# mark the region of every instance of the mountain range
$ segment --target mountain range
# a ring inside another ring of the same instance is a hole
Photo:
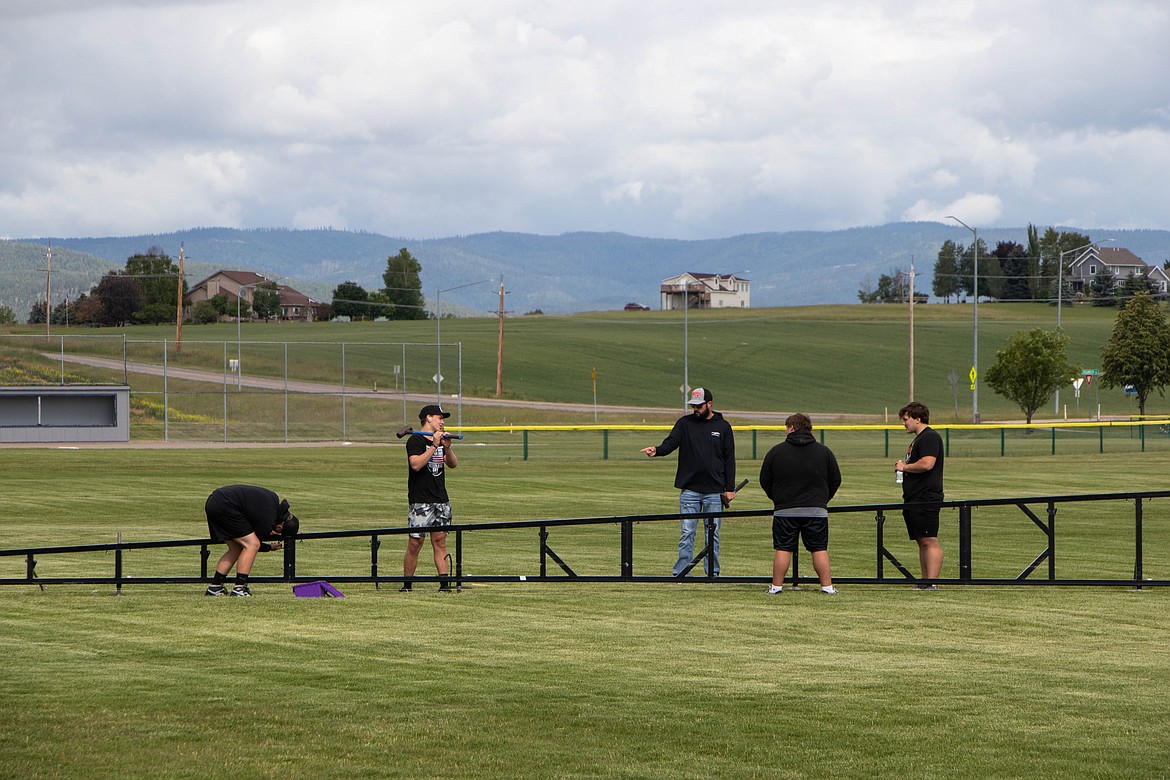
[[[734,273],[750,280],[753,307],[855,303],[858,289],[873,286],[881,274],[915,265],[920,290],[929,290],[931,274],[940,246],[947,239],[969,244],[972,235],[962,227],[933,222],[916,222],[818,232],[763,233],[704,240],[675,240],[606,233],[577,232],[554,236],[501,232],[416,240],[365,232],[334,230],[199,228],[168,233],[118,237],[17,239],[0,241],[0,302],[13,308],[22,322],[34,301],[44,296],[47,247],[52,247],[53,300],[87,291],[106,271],[124,267],[126,258],[157,247],[176,260],[182,246],[191,285],[220,269],[249,269],[294,287],[316,299],[328,302],[336,285],[351,280],[370,290],[382,288],[386,259],[406,247],[422,266],[423,293],[432,304],[436,292],[442,292],[444,312],[495,311],[498,301],[498,280],[502,277],[509,294],[507,309],[518,314],[538,310],[551,314],[618,309],[631,302],[658,309],[660,280],[683,272]],[[1086,234],[1095,240],[1114,239],[1110,246],[1127,248],[1153,265],[1170,259],[1170,230],[1120,230],[1056,227]],[[1026,227],[986,229],[979,236],[990,247],[1003,240],[1026,244]]]

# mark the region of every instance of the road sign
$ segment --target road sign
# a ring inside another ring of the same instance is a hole
[[[1127,395],[1136,395],[1137,393],[1136,389],[1133,384],[1128,384],[1124,386],[1124,393]]]
[[[441,383],[445,379],[442,375],[438,373],[435,374],[437,375],[433,375],[432,380],[437,384]]]
[[[1082,371],[1082,376],[1095,376],[1100,374],[1099,369],[1086,369]]]

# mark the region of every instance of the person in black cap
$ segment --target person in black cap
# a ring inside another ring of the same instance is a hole
[[[207,596],[251,597],[248,580],[255,557],[258,552],[280,549],[283,544],[279,541],[268,543],[260,540],[295,536],[299,529],[299,519],[289,511],[289,502],[266,488],[248,485],[232,485],[219,488],[212,492],[204,505],[211,542],[225,542],[228,548],[217,564],[212,584],[206,590]],[[233,565],[236,569],[236,582],[229,595],[224,584]]]
[[[429,532],[436,567],[440,580],[440,592],[451,592],[446,547],[446,532],[434,529],[452,524],[452,511],[445,485],[445,469],[458,467],[458,459],[452,447],[453,438],[444,432],[444,421],[451,415],[437,404],[423,406],[419,413],[420,429],[410,436],[406,445],[408,461],[408,500],[409,504],[408,525],[421,530],[410,533],[404,559],[404,582],[400,592],[410,592],[424,538]]]
[[[679,454],[675,484],[680,491],[680,514],[717,512],[735,497],[735,479],[736,473],[734,439],[730,424],[712,408],[712,391],[700,387],[693,390],[688,401],[693,411],[677,420],[671,431],[660,445],[643,448],[641,452],[652,458],[666,456],[678,448]],[[671,574],[678,578],[691,563],[698,519],[682,519],[677,557]],[[707,561],[707,574],[718,577],[720,570],[719,559],[721,518],[705,518],[704,527],[714,526],[714,544]]]

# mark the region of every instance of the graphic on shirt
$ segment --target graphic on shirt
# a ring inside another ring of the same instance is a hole
[[[428,463],[429,469],[433,475],[438,476],[443,473],[444,461],[444,448],[438,445],[435,449]]]

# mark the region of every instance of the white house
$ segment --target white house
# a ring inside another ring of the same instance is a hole
[[[750,308],[750,281],[732,274],[718,274],[688,272],[663,280],[660,288],[661,310],[681,310],[685,306],[696,309],[707,308]]]

